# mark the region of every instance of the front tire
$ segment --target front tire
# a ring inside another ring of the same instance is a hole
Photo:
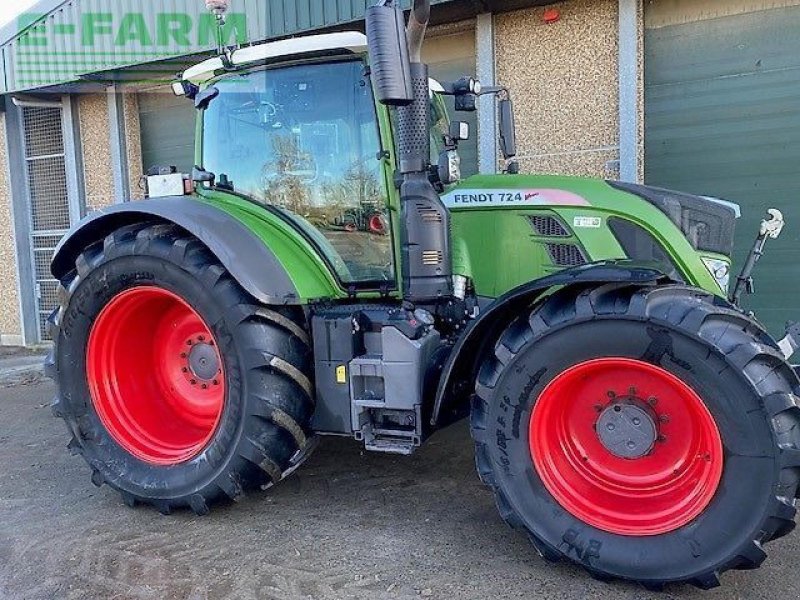
[[[719,585],[718,575],[727,570],[758,568],[766,557],[762,545],[793,530],[799,475],[797,456],[800,445],[800,409],[797,405],[798,377],[760,326],[707,293],[682,286],[644,287],[609,285],[593,289],[564,290],[509,327],[480,371],[470,420],[479,475],[495,494],[500,513],[510,525],[527,533],[537,550],[550,561],[567,558],[585,567],[594,577],[638,581],[653,589],[674,582],[689,582],[705,589]]]
[[[126,504],[147,503],[165,513],[184,506],[204,515],[212,504],[223,499],[238,500],[246,490],[275,484],[307,454],[313,404],[309,339],[304,328],[302,311],[261,306],[245,293],[202,243],[169,224],[146,224],[124,227],[81,253],[74,271],[62,284],[62,305],[52,319],[54,346],[53,374],[58,387],[53,413],[64,419],[73,437],[69,447],[88,461],[95,485],[106,483],[121,492]]]

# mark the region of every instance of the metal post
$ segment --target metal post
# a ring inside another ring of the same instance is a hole
[[[109,127],[115,196],[115,203],[127,202],[131,199],[124,115],[124,103],[123,94],[116,84],[109,87],[107,91]]]
[[[24,137],[21,109],[9,100],[6,105],[5,121],[6,129],[5,141],[7,153],[11,208],[13,223],[14,242],[16,253],[16,262],[22,341],[24,345],[32,345],[39,342],[39,328],[34,281],[31,241],[31,219],[24,145]]]
[[[619,45],[619,57],[618,61],[620,161],[620,180],[635,183],[639,181],[639,118],[639,91],[640,79],[639,74],[640,52],[639,18],[640,0],[619,0],[619,25],[618,29]]]
[[[65,159],[65,166],[67,183],[70,219],[71,225],[76,223],[85,215],[85,189],[83,159],[80,132],[80,123],[77,104],[71,96],[65,94],[62,98],[63,114],[63,132]]]
[[[493,95],[479,99],[478,106],[478,135],[479,171],[483,174],[493,174],[497,173],[498,155],[498,137],[496,103]],[[477,77],[484,86],[494,86],[496,82],[496,66],[494,36],[494,19],[492,13],[484,13],[477,16],[476,27],[477,65]]]

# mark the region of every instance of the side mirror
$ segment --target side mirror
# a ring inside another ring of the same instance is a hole
[[[195,103],[195,108],[199,110],[205,110],[213,99],[219,96],[220,91],[216,86],[211,86],[198,93],[194,99]]]
[[[507,160],[516,156],[517,152],[515,119],[513,103],[511,99],[506,98],[499,101],[499,118],[500,140],[501,150],[503,157]]]
[[[404,106],[411,104],[414,100],[408,44],[403,12],[399,7],[388,5],[377,5],[366,9],[366,28],[369,48],[371,77],[377,99],[385,105]]]

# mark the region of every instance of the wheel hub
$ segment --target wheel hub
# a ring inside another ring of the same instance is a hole
[[[206,381],[212,381],[217,375],[220,368],[216,350],[211,344],[201,342],[193,346],[188,356],[188,361],[190,370],[198,379]]]
[[[647,409],[632,402],[622,402],[613,404],[604,409],[597,422],[596,430],[601,442],[606,449],[617,457],[634,460],[643,457],[651,452],[658,438],[658,432],[655,420]]]

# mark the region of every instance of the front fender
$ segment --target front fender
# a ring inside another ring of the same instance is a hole
[[[433,428],[445,426],[467,416],[474,379],[488,349],[493,348],[506,328],[521,314],[553,288],[611,283],[648,284],[670,280],[666,274],[654,268],[620,261],[592,264],[559,272],[516,288],[497,299],[481,312],[480,316],[471,323],[455,345],[444,367],[438,386],[431,422]]]
[[[275,254],[254,232],[230,214],[210,204],[188,197],[153,198],[153,199],[114,205],[92,214],[81,221],[65,236],[57,247],[51,265],[51,271],[55,278],[61,280],[75,267],[75,261],[87,246],[101,240],[118,228],[135,223],[155,220],[177,225],[205,244],[244,289],[260,302],[276,305],[302,304],[302,295]]]

